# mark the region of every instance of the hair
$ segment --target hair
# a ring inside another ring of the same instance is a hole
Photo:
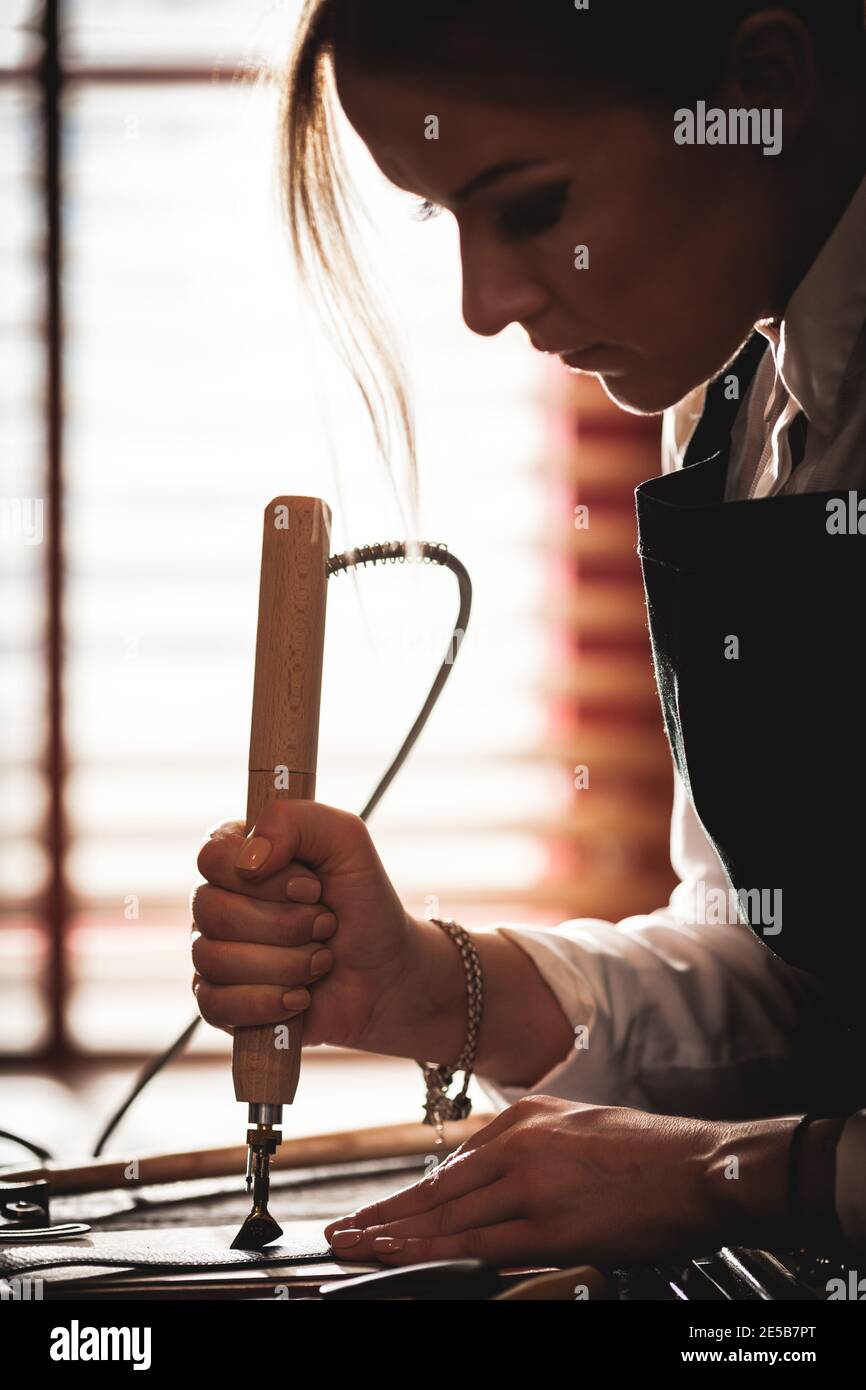
[[[388,327],[368,292],[352,247],[355,222],[343,155],[339,142],[335,66],[343,64],[365,74],[429,74],[443,87],[470,91],[477,100],[576,103],[591,85],[603,85],[629,100],[658,105],[684,104],[712,93],[725,70],[730,40],[745,17],[764,9],[783,8],[797,15],[811,30],[819,66],[827,76],[844,77],[863,73],[865,0],[661,0],[593,0],[588,10],[578,10],[574,0],[341,0],[304,0],[283,93],[280,148],[284,206],[301,280],[333,331],[334,344],[354,377],[372,424],[376,443],[393,479],[391,439],[393,410],[406,450],[413,507],[418,492],[414,421],[400,363],[388,344]],[[367,341],[366,348],[346,312],[349,307]],[[378,359],[379,374],[370,363],[370,346]]]

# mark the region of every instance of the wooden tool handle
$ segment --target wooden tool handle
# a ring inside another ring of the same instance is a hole
[[[246,1145],[136,1156],[133,1180],[130,1157],[101,1157],[82,1164],[45,1163],[34,1166],[2,1169],[2,1181],[29,1182],[44,1178],[50,1182],[52,1195],[67,1195],[143,1185],[236,1175],[243,1167],[247,1154]],[[270,1162],[272,1171],[410,1155],[429,1156],[434,1149],[432,1130],[425,1123],[413,1122],[283,1140]],[[445,1123],[443,1153],[449,1152],[495,1118],[492,1113],[472,1114],[467,1120]]]
[[[315,799],[315,794],[327,579],[326,571],[331,521],[330,509],[318,497],[277,497],[265,508],[249,765],[247,831],[252,829],[264,804],[273,799]],[[233,1044],[233,1077],[237,1101],[290,1105],[299,1077],[303,1025],[302,1014],[288,1022],[236,1029]]]

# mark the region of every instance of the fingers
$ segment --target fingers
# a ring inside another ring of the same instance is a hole
[[[459,1158],[453,1156],[427,1177],[380,1201],[360,1209],[350,1216],[331,1223],[324,1231],[328,1237],[342,1227],[364,1228],[392,1223],[407,1218],[426,1215],[446,1203],[453,1202],[493,1183],[503,1174],[505,1162],[497,1151],[481,1149]]]
[[[510,1128],[507,1110],[472,1138],[487,1134],[487,1140],[474,1149],[462,1146],[429,1177],[383,1201],[372,1204],[324,1228],[335,1253],[343,1260],[378,1260],[390,1266],[450,1258],[477,1258],[500,1265],[528,1259],[539,1234],[532,1223],[519,1215],[524,1206],[522,1188],[505,1176],[507,1159],[501,1144],[493,1142]]]
[[[332,968],[334,957],[331,951],[315,942],[289,949],[255,944],[213,941],[199,934],[193,942],[192,951],[193,964],[200,976],[210,984],[223,986],[232,985],[274,984],[288,990],[300,984],[305,985],[321,977]]]
[[[365,825],[358,817],[319,802],[293,799],[268,802],[261,810],[255,825],[237,850],[234,868],[247,882],[252,878],[258,881],[284,871],[296,860],[324,873],[364,866],[369,851],[369,837]],[[232,830],[218,839],[236,842],[236,834]]]
[[[323,977],[334,965],[333,953],[324,943],[336,931],[336,917],[313,908],[266,904],[203,884],[193,895],[194,917],[193,961],[199,980],[208,988],[198,989],[199,1005],[208,1021],[238,1025],[285,1016],[284,993]],[[245,986],[248,996],[238,1011],[239,995],[231,986]],[[261,986],[277,986],[261,993]],[[305,1001],[293,1007],[306,1007]]]
[[[193,983],[193,990],[196,995],[200,1012],[204,1020],[211,1025],[228,1030],[232,1027],[254,1026],[260,1024],[283,1022],[308,1008],[311,1001],[309,990],[300,987],[285,991],[281,987],[265,985],[215,986],[197,976]]]
[[[377,1253],[376,1242],[385,1236],[415,1238],[462,1234],[469,1230],[495,1225],[519,1218],[523,1213],[519,1188],[507,1179],[501,1179],[455,1200],[444,1201],[428,1212],[394,1221],[365,1225],[359,1216],[346,1226],[338,1222],[330,1237],[334,1249],[357,1247],[357,1254],[352,1258],[366,1258]]]
[[[192,990],[200,1007],[200,991],[203,982],[198,974],[194,972],[192,984]],[[234,1034],[234,1026],[226,1023],[217,1023],[211,1019],[206,1019],[211,1025],[218,1028],[231,1036]]]
[[[197,862],[199,871],[209,883],[224,890],[272,902],[284,903],[289,899],[301,903],[314,904],[320,899],[321,885],[308,866],[290,857],[278,871],[254,875],[237,871],[236,859],[245,842],[234,821],[219,828],[201,848]]]
[[[384,1230],[367,1248],[359,1231],[359,1239],[353,1243],[345,1231],[343,1242],[332,1247],[341,1260],[368,1259],[372,1256],[388,1265],[400,1265],[450,1259],[475,1258],[500,1267],[532,1261],[538,1241],[537,1233],[531,1222],[524,1220],[513,1220],[486,1226],[474,1227],[453,1235],[410,1236],[403,1234],[393,1235]]]
[[[227,823],[216,831],[198,858],[201,870],[234,885],[234,890],[207,882],[198,886],[192,896],[193,924],[192,958],[196,972],[193,985],[202,1017],[211,1025],[225,1029],[282,1021],[308,1008],[311,1001],[307,986],[327,974],[334,965],[333,952],[324,944],[337,932],[337,918],[320,902],[287,902],[286,878],[296,867],[313,887],[307,898],[319,899],[321,885],[300,865],[289,864],[278,875],[253,886],[256,897],[249,896],[251,888],[234,870],[233,863],[241,840],[235,823]]]
[[[211,941],[240,941],[280,947],[295,947],[311,942],[324,942],[334,935],[337,925],[336,918],[322,903],[309,906],[285,903],[266,903],[239,893],[233,893],[208,884],[201,884],[194,891],[191,901],[194,924]]]

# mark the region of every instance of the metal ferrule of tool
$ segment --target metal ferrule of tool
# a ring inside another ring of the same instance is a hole
[[[247,1190],[253,1192],[253,1211],[266,1209],[269,1195],[270,1169],[270,1160],[282,1138],[281,1130],[274,1126],[282,1126],[282,1106],[266,1104],[254,1104],[249,1106],[249,1128],[247,1132],[248,1155],[246,1179]]]

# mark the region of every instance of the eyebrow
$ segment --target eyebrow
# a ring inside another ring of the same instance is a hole
[[[496,164],[479,173],[455,191],[452,197],[452,201],[458,204],[463,203],[476,193],[508,175],[534,167],[544,161],[537,159],[525,159],[504,161]]]

